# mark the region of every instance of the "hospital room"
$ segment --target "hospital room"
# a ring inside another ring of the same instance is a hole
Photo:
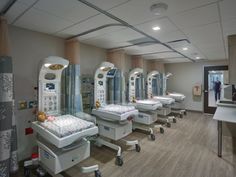
[[[236,172],[236,9],[236,0],[0,0],[0,177],[236,177]]]

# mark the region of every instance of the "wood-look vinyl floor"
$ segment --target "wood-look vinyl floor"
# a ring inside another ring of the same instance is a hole
[[[212,116],[202,114],[193,112],[188,112],[188,115],[182,119],[178,119],[177,124],[172,124],[172,128],[166,128],[164,134],[156,133],[156,141],[150,141],[145,134],[139,132],[135,132],[128,136],[129,139],[136,139],[140,140],[141,148],[142,148],[140,153],[133,151],[124,151],[123,154],[124,163],[122,167],[116,166],[115,163],[115,158],[116,152],[106,147],[101,147],[101,148],[93,146],[91,150],[91,157],[81,163],[80,164],[69,169],[64,173],[66,176],[77,177],[93,177],[95,174],[80,174],[80,166],[87,166],[95,164],[98,164],[103,177],[236,177],[236,149],[236,144],[231,137],[223,137],[223,158],[219,158],[217,155],[217,122],[212,120]]]
[[[135,151],[123,151],[124,166],[120,167],[115,165],[115,160],[116,152],[108,148],[104,147],[99,148],[95,146],[92,146],[91,151],[91,157],[79,164],[69,169],[62,174],[66,177],[93,177],[94,173],[88,174],[80,174],[80,166],[88,166],[98,164],[103,177],[236,177],[236,139],[233,140],[231,137],[223,137],[223,158],[219,158],[217,155],[217,122],[212,120],[212,116],[206,115],[199,113],[188,112],[188,115],[182,119],[178,119],[178,122],[170,128],[165,128],[165,134],[156,133],[156,141],[150,141],[145,134],[139,132],[135,132],[129,135],[128,139],[136,139],[140,140],[142,150],[139,154]],[[19,176],[23,176],[23,168],[21,168]]]

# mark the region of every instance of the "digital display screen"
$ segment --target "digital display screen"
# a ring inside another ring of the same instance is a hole
[[[55,84],[51,83],[46,83],[46,90],[51,90],[49,91],[54,90],[55,90]]]
[[[113,78],[114,77],[116,73],[116,69],[112,69],[107,73],[107,77],[112,77]]]

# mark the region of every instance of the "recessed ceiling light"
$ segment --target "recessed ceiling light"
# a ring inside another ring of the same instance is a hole
[[[189,49],[186,47],[183,48],[184,52],[185,51]]]
[[[200,59],[199,55],[198,57],[197,55],[196,59]]]
[[[151,28],[155,31],[160,30],[160,27],[159,26],[155,26]]]

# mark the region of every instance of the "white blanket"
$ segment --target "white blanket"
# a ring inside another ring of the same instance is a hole
[[[52,121],[46,121],[41,123],[42,126],[54,134],[59,137],[64,137],[75,133],[92,127],[95,126],[94,123],[75,117],[71,115],[61,115],[63,116],[58,116]]]
[[[185,95],[178,93],[170,93],[166,96],[170,96],[168,97],[175,99],[175,101],[183,101],[185,99]]]
[[[163,96],[154,96],[153,99],[159,101],[164,105],[169,105],[174,103],[176,101],[174,99],[169,97]]]
[[[110,112],[117,113],[117,114],[121,114],[131,111],[135,110],[135,107],[133,106],[126,106],[122,105],[108,104],[110,105],[106,105],[99,108],[99,110]]]

